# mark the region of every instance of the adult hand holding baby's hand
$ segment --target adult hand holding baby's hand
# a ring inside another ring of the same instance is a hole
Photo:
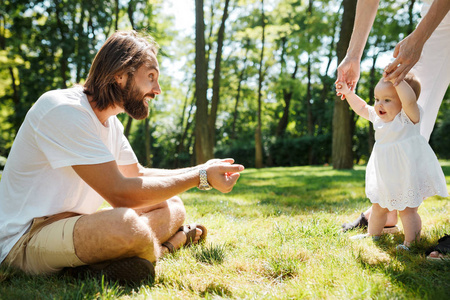
[[[336,95],[339,96],[340,96],[341,100],[345,100],[345,95],[350,92],[350,90],[345,82],[337,82],[335,83],[336,91]]]

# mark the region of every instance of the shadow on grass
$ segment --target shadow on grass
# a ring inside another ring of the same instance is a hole
[[[240,217],[243,211],[253,211],[251,207],[257,208],[265,215],[277,215],[284,214],[291,215],[309,213],[316,211],[331,211],[347,209],[354,210],[362,205],[371,205],[365,197],[364,189],[365,179],[365,169],[360,167],[356,170],[334,170],[329,167],[292,167],[290,168],[251,169],[244,172],[232,192],[219,203],[210,198],[206,198],[201,193],[192,203],[189,199],[185,201],[187,205],[191,204],[201,211],[217,210],[218,206],[221,212]],[[210,194],[221,195],[220,192],[214,191]],[[198,193],[195,189],[187,193]]]
[[[204,193],[193,190],[186,193],[190,195],[195,194],[199,197],[184,199],[186,204],[195,206],[198,211],[206,214],[212,211],[217,211],[235,217],[247,217],[252,216],[250,212],[258,210],[260,214],[267,216],[278,215],[297,215],[310,214],[311,212],[322,211],[336,212],[345,214],[368,208],[371,204],[365,195],[365,166],[355,166],[355,170],[334,170],[330,167],[314,166],[304,166],[300,167],[253,169],[245,170],[231,193],[225,196],[217,191],[209,191],[206,198]],[[446,175],[450,173],[450,166],[445,166]],[[215,201],[216,197],[220,201]]]
[[[395,234],[393,235],[383,235],[381,240],[377,244],[380,250],[390,257],[389,263],[383,260],[379,261],[361,252],[356,255],[359,262],[364,269],[374,269],[386,275],[389,279],[392,285],[396,286],[406,294],[403,295],[414,295],[414,298],[421,299],[450,299],[450,262],[440,261],[439,262],[427,260],[425,253],[428,248],[436,245],[437,241],[432,241],[425,237],[422,237],[420,242],[412,246],[409,252],[396,250],[396,246],[403,242],[403,234]]]
[[[132,296],[140,288],[144,286],[120,285],[118,283],[94,278],[78,279],[64,275],[48,275],[34,276],[26,274],[24,272],[5,267],[0,267],[0,299],[59,299],[112,299],[123,296]]]

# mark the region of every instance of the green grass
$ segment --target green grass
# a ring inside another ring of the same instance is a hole
[[[0,299],[218,299],[222,298],[247,299],[450,299],[450,263],[434,263],[426,261],[425,250],[436,243],[437,239],[446,233],[450,233],[450,198],[433,197],[426,200],[419,209],[423,222],[421,242],[413,246],[411,253],[397,253],[394,247],[404,239],[402,233],[383,236],[380,242],[375,243],[371,240],[352,241],[348,238],[358,232],[343,233],[340,229],[343,222],[353,220],[370,205],[364,194],[364,166],[356,166],[354,170],[338,171],[326,166],[305,167],[250,169],[244,171],[232,193],[222,194],[216,191],[204,192],[194,189],[183,194],[188,216],[188,223],[199,222],[208,227],[207,243],[178,251],[162,259],[156,266],[157,279],[152,286],[143,285],[138,288],[125,287],[93,280],[85,281],[74,280],[66,277],[31,277],[19,272],[4,269],[0,270]],[[450,161],[442,162],[448,185],[450,182]]]

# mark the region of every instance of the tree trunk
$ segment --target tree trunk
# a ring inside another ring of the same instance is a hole
[[[206,45],[206,59],[207,69],[209,69],[209,64],[210,56],[212,45],[212,40],[214,24],[214,16],[215,0],[213,0],[211,1],[210,10],[210,25],[209,32]]]
[[[68,59],[67,49],[68,45],[66,37],[66,30],[67,28],[64,23],[61,19],[61,9],[60,5],[63,5],[58,1],[56,1],[55,4],[56,18],[61,37],[61,42],[62,54],[60,60],[60,68],[59,68],[61,76],[62,82],[62,88],[65,89],[67,88],[67,76],[68,64],[67,57]]]
[[[414,16],[414,6],[416,1],[414,0],[410,0],[408,7],[408,16],[409,22],[407,26],[407,32],[406,34],[408,35],[414,31],[415,27],[415,23],[413,18]]]
[[[262,135],[262,124],[261,120],[262,106],[262,94],[263,72],[263,60],[264,56],[265,34],[265,21],[264,4],[264,0],[261,0],[262,22],[262,36],[261,40],[262,46],[260,58],[259,74],[258,97],[257,122],[257,127],[255,133],[255,168],[263,168],[263,158]]]
[[[313,136],[314,134],[314,125],[312,111],[312,93],[311,91],[312,87],[311,80],[312,82],[311,65],[311,51],[308,51],[307,73],[308,82],[307,85],[306,106],[307,110],[307,125],[308,135]],[[308,11],[308,15],[311,19],[312,17],[313,11],[313,0],[309,0]],[[312,41],[311,36],[309,36],[308,40],[310,44]],[[309,32],[308,35],[310,35]]]
[[[128,16],[132,29],[136,29],[133,16],[134,12],[134,8],[135,2],[136,1],[130,0],[128,4],[128,7],[127,12]],[[133,120],[133,118],[132,117],[128,115],[127,117],[127,121],[124,132],[125,137],[128,138],[128,137],[130,133]],[[118,8],[118,4],[117,2],[117,6]]]
[[[308,134],[311,138],[314,137],[314,124],[312,110],[312,93],[311,91],[312,87],[311,80],[312,82],[311,65],[311,55],[310,53],[308,54],[307,73],[308,80],[307,87],[306,103],[307,113],[307,126]],[[308,148],[308,165],[312,165],[314,161],[314,157],[313,144],[311,143]]]
[[[127,12],[130,23],[133,30],[137,29],[136,28],[134,21],[134,17],[133,16],[135,8],[135,2],[134,0],[130,0],[128,4]]]
[[[222,53],[224,40],[225,24],[228,16],[228,12],[229,0],[226,0],[221,24],[218,32],[217,49],[213,81],[213,93],[211,103],[211,108],[208,120],[209,134],[211,143],[214,148],[215,145],[215,136],[217,113],[218,107],[220,100],[220,85],[221,69]]]
[[[284,87],[282,91],[283,95],[283,99],[285,103],[282,116],[279,121],[277,127],[275,134],[277,138],[284,135],[289,121],[289,115],[290,105],[292,98],[293,94],[293,90],[292,81],[291,81],[286,89]],[[284,75],[285,69],[286,63],[284,58],[286,43],[286,38],[282,38],[281,44],[282,48],[280,66],[281,64],[281,71],[280,78]],[[295,60],[295,65],[293,73],[291,74],[291,78],[293,81],[296,77],[296,74],[298,70],[298,59]]]
[[[118,30],[118,26],[119,14],[119,0],[115,0],[115,23],[114,27],[116,31]]]
[[[372,66],[370,72],[370,78],[369,83],[370,81],[369,90],[369,98],[371,102],[373,98],[374,100],[374,89],[377,83],[377,79],[375,77],[376,73],[376,69],[377,55],[373,56],[373,61]],[[372,122],[369,122],[368,141],[368,145],[369,153],[371,153],[375,142],[374,131]]]
[[[240,73],[237,92],[235,105],[234,109],[233,118],[232,128],[231,137],[233,140],[237,139],[236,132],[236,126],[238,115],[238,103],[239,105],[241,87],[245,74],[246,66],[248,51],[249,51],[250,39],[247,38],[246,41],[246,48],[245,46],[246,51],[244,57],[243,63],[243,67]]]
[[[149,122],[150,122],[148,118],[147,118],[142,121],[144,126],[145,144],[145,155],[146,159],[145,164],[146,162],[146,167],[152,167],[151,148],[151,138],[150,127]]]
[[[335,99],[334,104],[332,136],[332,160],[334,169],[349,169],[353,168],[352,138],[351,133],[351,121],[348,103],[336,96]],[[346,54],[352,32],[355,17],[357,0],[343,0],[343,12],[340,36],[336,51],[338,59],[338,64],[342,61]]]
[[[177,150],[176,149],[177,156],[174,162],[174,168],[180,168],[181,166],[178,158],[183,151],[184,151],[185,147],[184,143],[188,135],[188,132],[193,121],[190,121],[191,113],[192,115],[192,110],[195,104],[194,102],[196,98],[195,92],[194,92],[186,120],[186,125],[184,125],[184,115],[187,108],[187,105],[189,93],[190,89],[189,89],[186,96],[182,114],[180,122],[180,130],[184,131],[180,134],[178,141]],[[189,149],[189,147],[186,148]]]
[[[213,148],[209,138],[208,121],[207,83],[207,69],[205,53],[205,45],[204,30],[205,28],[204,21],[203,0],[195,0],[196,16],[196,55],[195,59],[196,77],[196,104],[197,108],[196,112],[195,133],[196,140],[195,142],[196,164],[204,163],[209,159],[213,158]]]

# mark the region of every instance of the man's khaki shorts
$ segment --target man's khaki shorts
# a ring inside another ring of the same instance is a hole
[[[74,213],[67,212],[47,217],[35,218],[30,228],[19,240],[14,246],[2,264],[11,266],[11,267],[20,269],[29,274],[48,274],[57,272],[61,270],[65,267],[73,267],[85,265],[77,256],[74,249],[73,234],[75,224],[82,215]]]

